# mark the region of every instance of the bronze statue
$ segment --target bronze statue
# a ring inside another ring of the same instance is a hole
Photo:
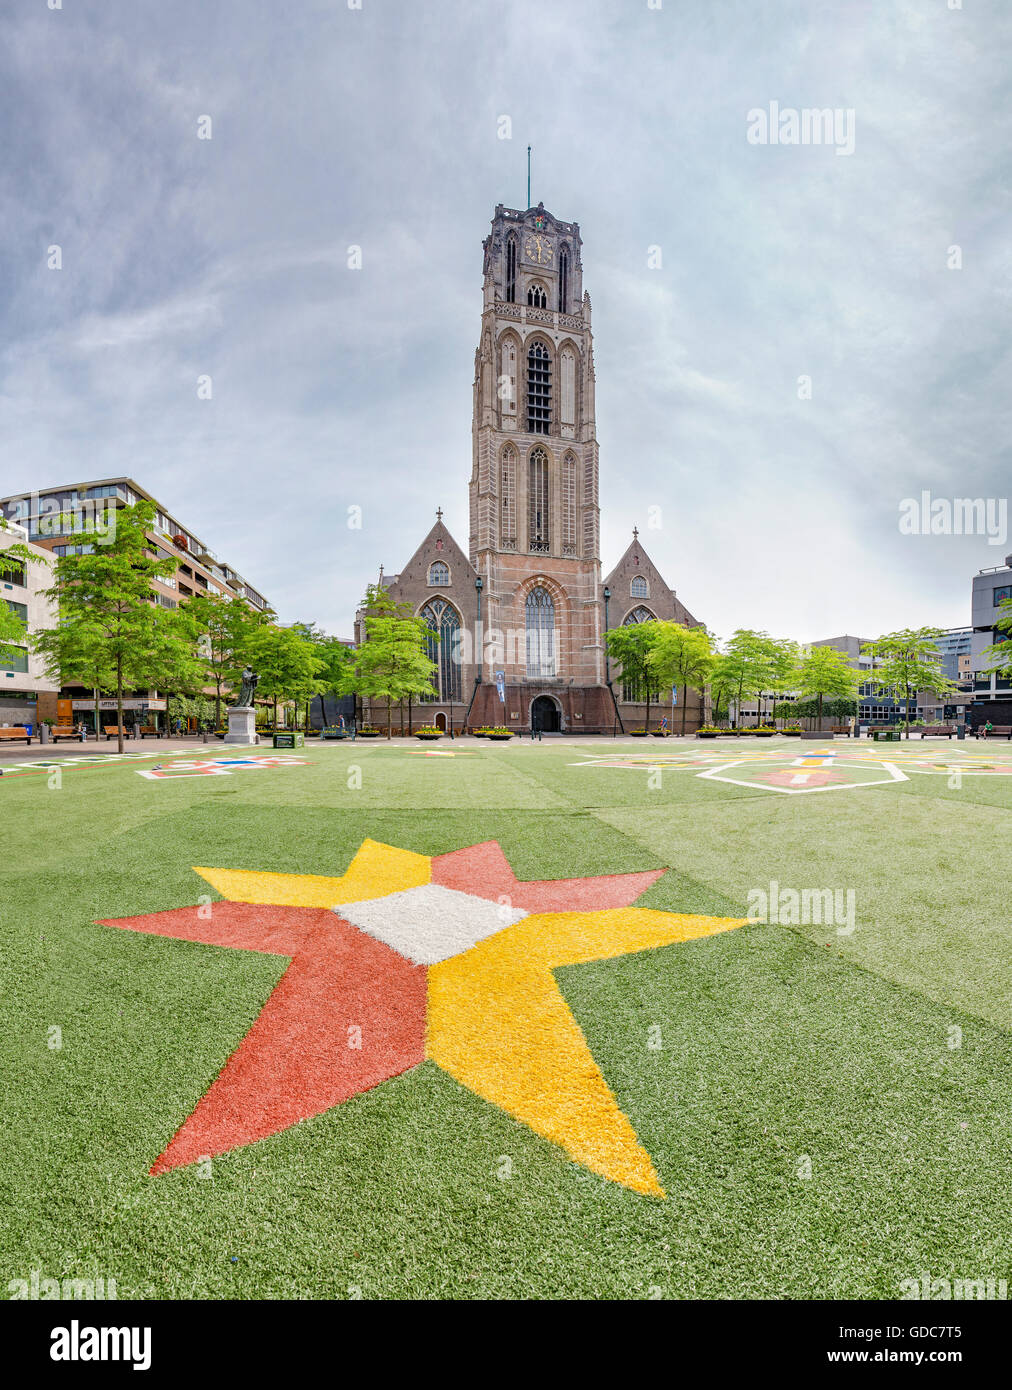
[[[249,707],[253,705],[256,689],[259,679],[258,675],[250,667],[246,666],[242,673],[242,685],[237,704],[239,708]]]

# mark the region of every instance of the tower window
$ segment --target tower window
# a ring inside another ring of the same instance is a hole
[[[547,296],[544,289],[539,285],[532,285],[528,290],[527,301],[529,306],[543,309],[547,307]]]
[[[437,561],[430,565],[428,579],[429,586],[439,587],[449,585],[449,569],[445,562]]]
[[[567,454],[562,463],[562,550],[563,556],[576,556],[576,458],[571,454]]]
[[[511,446],[507,446],[502,455],[501,472],[501,548],[515,550],[517,545],[516,504],[516,454]]]
[[[631,580],[630,591],[631,597],[645,598],[648,597],[648,588],[646,579],[642,576],[636,576]]]
[[[550,547],[549,528],[549,475],[547,455],[543,449],[537,448],[531,454],[529,464],[528,496],[529,508],[529,548],[531,552],[547,553]]]
[[[507,237],[506,246],[506,266],[505,289],[506,300],[511,303],[515,302],[516,296],[517,243],[515,235],[511,234]]]
[[[548,434],[551,416],[551,377],[550,356],[547,348],[542,342],[534,342],[528,350],[527,412],[529,432]]]
[[[554,603],[547,590],[538,586],[528,594],[526,602],[526,639],[527,673],[528,678],[554,677],[556,673],[555,646]]]
[[[568,312],[569,274],[569,253],[565,246],[560,250],[559,259],[559,311],[564,313]]]

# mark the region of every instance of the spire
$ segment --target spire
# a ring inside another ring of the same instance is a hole
[[[442,523],[443,512],[441,507],[437,507],[436,514],[437,518],[437,522]]]
[[[632,534],[634,541],[638,540],[638,528],[634,526]]]

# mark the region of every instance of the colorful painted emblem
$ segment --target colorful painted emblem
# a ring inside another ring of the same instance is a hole
[[[222,775],[228,775],[237,772],[283,767],[306,765],[304,759],[285,756],[237,756],[208,759],[197,759],[177,760],[171,763],[157,765],[151,769],[137,770],[140,776],[153,780]]]
[[[564,1150],[574,1162],[639,1193],[664,1196],[654,1166],[602,1074],[554,978],[554,969],[694,940],[745,925],[745,919],[688,916],[631,905],[665,870],[568,880],[519,882],[496,841],[432,857],[365,840],[344,875],[334,877],[196,868],[226,901],[103,922],[107,926],[291,958],[284,974],[238,1048],[150,1170],[155,1174],[264,1139],[429,1060],[472,1091]]]

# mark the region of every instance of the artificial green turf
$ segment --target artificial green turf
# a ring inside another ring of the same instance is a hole
[[[638,771],[573,767],[585,750],[549,743],[490,749],[445,761],[363,744],[306,749],[307,767],[150,783],[129,764],[65,771],[58,791],[43,778],[5,778],[2,903],[4,1128],[0,1141],[0,1197],[5,1213],[0,1278],[114,1276],[121,1297],[896,1297],[901,1278],[1010,1276],[1008,1120],[1012,1063],[1008,909],[1010,796],[1005,779],[963,779],[964,796],[936,779],[797,798],[699,780],[689,771],[665,771],[660,789]],[[432,855],[497,837],[520,878],[585,876],[671,866],[640,904],[680,911],[740,915],[749,889],[768,883],[856,888],[859,928],[847,938],[821,928],[752,926],[694,943],[559,971],[557,978],[604,1074],[653,1159],[668,1198],[657,1202],[591,1176],[557,1149],[427,1064],[319,1117],[214,1161],[209,1179],[192,1166],[152,1179],[146,1171],[249,1028],[285,966],[279,958],[118,932],[94,921],[187,905],[209,890],[192,865],[339,875],[366,836]],[[53,1024],[64,1030],[60,1050],[46,1046]]]

